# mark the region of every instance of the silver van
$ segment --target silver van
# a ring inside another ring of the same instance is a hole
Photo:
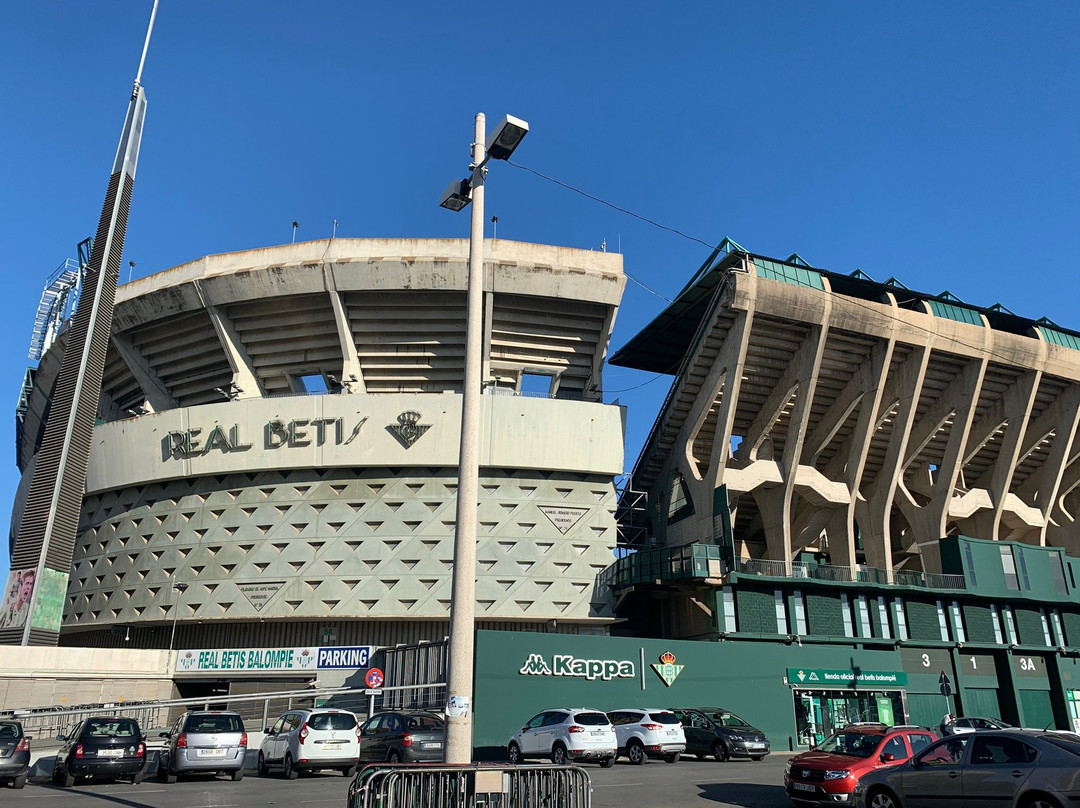
[[[167,746],[159,755],[158,778],[167,783],[175,783],[178,776],[193,773],[228,773],[234,782],[243,779],[248,739],[241,716],[237,712],[221,711],[190,711],[180,716],[170,731],[160,733],[161,737],[168,738]]]

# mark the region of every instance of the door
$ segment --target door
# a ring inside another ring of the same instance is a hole
[[[362,725],[361,732],[359,755],[359,759],[365,761],[371,761],[382,760],[375,756],[375,749],[378,741],[376,732],[382,720],[382,716],[376,716],[371,718]]]
[[[1041,729],[1046,728],[1054,728],[1056,725],[1049,691],[1043,690],[1019,690],[1022,719],[1022,726]]]
[[[700,712],[687,710],[674,712],[683,724],[687,747],[687,752],[701,755],[710,753],[714,734],[711,723]]]
[[[973,735],[960,735],[949,737],[930,746],[905,766],[902,775],[903,801],[905,808],[939,808],[944,805],[960,806],[964,804],[962,773],[965,752]]]
[[[523,755],[536,755],[539,749],[538,744],[537,735],[544,720],[548,713],[540,713],[528,721],[524,726],[524,730],[520,737],[521,751]]]
[[[967,808],[998,808],[1003,805],[1011,805],[1018,791],[1036,765],[1037,750],[1019,739],[1007,737],[988,737],[975,733],[971,742],[971,752],[968,763],[963,772],[963,787]]]

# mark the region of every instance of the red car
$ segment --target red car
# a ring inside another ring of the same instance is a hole
[[[924,727],[912,726],[889,726],[882,724],[859,724],[848,726],[828,737],[814,750],[800,754],[791,759],[785,771],[785,789],[790,799],[797,805],[853,805],[852,795],[859,778],[867,772],[903,762],[939,738],[936,733]]]

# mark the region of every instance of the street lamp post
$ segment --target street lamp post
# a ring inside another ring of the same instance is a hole
[[[440,200],[440,205],[452,210],[460,210],[472,203],[468,264],[464,380],[459,457],[452,596],[450,608],[450,627],[445,762],[451,764],[468,764],[472,758],[472,712],[475,606],[476,533],[479,483],[480,423],[483,314],[483,262],[484,184],[488,159],[508,159],[528,131],[528,123],[506,115],[485,143],[485,115],[479,112],[475,117],[470,178],[451,183]]]
[[[173,605],[173,616],[169,647],[169,651],[170,659],[174,646],[175,637],[179,608],[179,602],[184,592],[190,585],[184,582],[176,582],[171,586],[177,593],[175,602]]]

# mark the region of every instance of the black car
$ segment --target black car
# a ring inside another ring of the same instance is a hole
[[[700,759],[712,754],[717,761],[725,761],[733,757],[749,758],[758,762],[771,752],[770,742],[762,731],[754,727],[735,714],[723,708],[685,708],[672,710],[682,723],[686,739],[686,753],[695,755]]]
[[[128,777],[134,785],[142,782],[147,760],[145,738],[137,722],[132,718],[109,716],[94,716],[81,721],[69,734],[56,736],[63,743],[55,759],[52,777],[54,783],[70,787],[79,778],[98,777],[112,779]]]
[[[445,726],[443,718],[438,714],[421,711],[382,712],[372,716],[360,727],[360,761],[389,762],[441,762],[443,758]]]
[[[15,789],[22,789],[25,785],[30,763],[30,737],[26,736],[20,723],[13,720],[0,720],[0,783],[10,782]]]

